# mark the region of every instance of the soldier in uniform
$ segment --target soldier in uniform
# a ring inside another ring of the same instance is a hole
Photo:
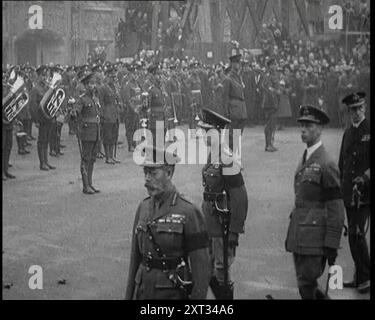
[[[165,102],[164,93],[162,87],[160,69],[157,64],[152,64],[148,69],[150,76],[151,86],[148,92],[149,96],[149,119],[148,128],[152,133],[153,141],[153,145],[156,146],[156,140],[157,134],[161,134],[156,132],[156,122],[159,121],[163,122],[165,125]],[[165,132],[165,128],[162,136],[163,140],[162,141],[164,145]]]
[[[32,109],[37,121],[39,125],[38,139],[37,144],[38,155],[40,163],[40,170],[47,171],[57,169],[48,163],[48,144],[50,139],[52,120],[45,117],[40,106],[40,103],[48,89],[47,81],[48,79],[48,72],[49,70],[47,66],[41,65],[36,71],[38,75],[38,79],[36,85],[32,89],[30,93],[30,106]]]
[[[82,177],[83,189],[83,194],[92,194],[100,192],[100,191],[92,185],[92,178],[94,165],[98,151],[100,140],[100,115],[98,99],[95,95],[95,87],[96,81],[94,77],[94,73],[89,73],[84,75],[79,81],[84,85],[86,91],[79,97],[77,102],[70,115],[78,122],[77,131],[77,135],[81,156],[81,160],[80,169]]]
[[[232,129],[240,129],[242,134],[248,115],[247,116],[247,111],[244,94],[245,85],[240,74],[241,65],[240,62],[242,55],[240,54],[236,54],[229,57],[230,63],[230,71],[228,75],[223,82],[223,104],[225,112],[226,117],[231,120],[230,128],[229,141],[230,148],[232,149],[233,145],[232,136],[233,138],[233,133]]]
[[[344,284],[345,287],[354,287],[361,293],[367,293],[370,289],[370,258],[369,251],[366,240],[366,228],[368,228],[370,213],[370,123],[365,116],[366,109],[365,92],[359,92],[348,95],[341,101],[348,107],[352,124],[345,131],[342,142],[339,160],[339,168],[341,172],[341,180],[342,192],[347,215],[349,239],[350,250],[355,264],[355,273],[353,281]]]
[[[220,138],[216,140],[215,136],[211,136],[211,140],[208,141],[208,146],[211,148],[209,154],[207,162],[202,171],[204,191],[204,200],[202,204],[202,210],[205,217],[210,239],[212,263],[212,276],[210,282],[210,286],[214,294],[217,299],[233,299],[233,283],[230,278],[230,267],[234,261],[236,249],[239,243],[239,234],[244,233],[244,227],[247,215],[248,205],[247,191],[241,171],[242,169],[238,161],[234,159],[233,164],[228,165],[224,163],[222,157],[224,152],[227,152],[227,156],[231,156],[232,154],[230,149],[223,148],[217,153],[213,150],[220,145]],[[221,208],[224,206],[222,196],[223,192],[227,193],[228,207],[230,212],[228,242],[227,255],[228,253],[228,270],[224,270],[222,222],[224,221],[219,217],[218,213],[214,207],[215,203]],[[203,118],[197,125],[206,130],[218,130],[218,136],[224,128],[227,128],[230,123],[229,119],[211,110],[202,108]],[[229,283],[225,283],[225,272],[227,272]]]
[[[334,266],[340,244],[342,231],[344,224],[344,205],[340,189],[340,175],[338,167],[328,154],[321,142],[322,127],[330,121],[325,112],[315,106],[303,105],[300,110],[300,116],[298,120],[301,125],[301,139],[307,146],[304,152],[302,159],[297,168],[294,179],[295,207],[290,216],[290,221],[285,244],[287,251],[293,253],[294,262],[299,292],[302,299],[325,299],[329,298],[318,286],[317,279],[323,274],[327,260],[329,266]]]
[[[279,89],[279,77],[276,70],[276,63],[275,59],[269,59],[267,64],[269,71],[264,78],[262,84],[264,91],[263,99],[264,98],[263,104],[264,114],[265,112],[266,123],[264,131],[265,135],[265,151],[269,152],[273,152],[277,151],[273,144],[276,129],[277,115],[279,104],[279,97],[281,93]]]
[[[14,179],[16,178],[13,174],[9,173],[9,160],[11,152],[13,140],[13,123],[8,123],[3,120],[2,127],[2,179],[5,180],[10,179]],[[3,78],[3,98],[6,97],[10,90],[10,84],[9,86],[7,82],[5,82]]]
[[[114,158],[116,144],[118,137],[118,130],[120,119],[120,111],[118,106],[120,98],[115,87],[115,69],[111,66],[109,66],[106,71],[107,78],[105,83],[99,90],[100,103],[102,107],[103,138],[103,143],[106,159],[106,164],[111,164],[120,163],[120,161]]]
[[[180,194],[172,182],[175,166],[179,159],[172,154],[166,152],[162,149],[147,148],[145,160],[143,166],[145,177],[145,186],[149,196],[140,203],[135,216],[133,231],[128,279],[125,298],[138,300],[149,299],[205,299],[207,292],[210,275],[208,249],[208,236],[203,216],[197,207]],[[187,287],[187,280],[192,282],[192,287]],[[186,275],[191,273],[190,280]]]

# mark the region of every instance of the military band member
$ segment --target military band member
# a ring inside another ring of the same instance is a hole
[[[214,294],[217,299],[233,299],[233,283],[230,276],[230,267],[234,261],[236,248],[238,246],[239,234],[244,233],[244,226],[247,215],[248,205],[247,191],[239,164],[234,161],[233,165],[227,165],[223,163],[222,156],[226,149],[223,148],[219,151],[220,155],[213,151],[220,143],[214,136],[208,142],[210,150],[207,162],[202,171],[204,191],[204,200],[202,206],[202,210],[205,217],[211,244],[211,252],[213,264],[212,269],[212,277],[210,281],[210,285]],[[230,211],[228,247],[228,270],[224,270],[222,222],[219,217],[218,213],[214,208],[215,201],[219,204],[219,208],[223,206],[221,196],[224,190],[226,192],[228,201],[228,207]],[[215,112],[205,108],[202,109],[203,120],[198,123],[198,126],[207,130],[218,130],[220,135],[221,130],[228,127],[230,120]],[[229,285],[224,283],[225,272],[228,272]]]
[[[354,278],[351,282],[344,283],[344,287],[354,287],[361,293],[369,292],[370,288],[370,256],[366,238],[366,232],[368,227],[370,215],[370,123],[365,116],[366,111],[365,92],[358,92],[346,96],[341,102],[347,106],[352,123],[350,127],[345,130],[340,151],[339,163],[339,167],[341,174],[341,182],[343,198],[346,210],[348,225],[349,246],[355,265],[355,273]]]
[[[344,223],[344,205],[340,189],[340,175],[338,167],[328,154],[321,141],[321,134],[324,125],[330,122],[325,112],[314,106],[305,105],[301,107],[299,121],[301,125],[301,139],[307,146],[295,173],[294,179],[295,207],[290,216],[290,221],[286,241],[286,250],[293,253],[294,262],[299,292],[302,299],[325,299],[329,298],[318,286],[317,279],[323,274],[327,260],[329,266],[334,265],[337,255],[337,251],[340,245],[341,236]]]
[[[32,109],[39,127],[38,139],[37,144],[38,155],[40,163],[40,170],[46,171],[56,169],[56,168],[48,163],[48,145],[50,138],[51,132],[52,120],[45,117],[40,106],[40,103],[48,89],[48,76],[49,68],[43,65],[36,69],[38,76],[37,83],[32,89],[30,93],[30,106]]]
[[[98,189],[93,186],[92,179],[94,164],[95,163],[100,141],[100,116],[98,100],[94,93],[95,89],[96,80],[93,73],[89,73],[84,75],[80,80],[86,91],[79,98],[71,113],[72,117],[78,122],[77,131],[77,135],[81,158],[80,170],[82,175],[83,191],[84,194],[92,194],[100,192]]]
[[[146,154],[146,158],[143,167],[145,178],[145,186],[149,196],[140,203],[135,216],[133,231],[128,279],[125,298],[138,300],[149,299],[205,299],[207,292],[210,274],[209,268],[208,245],[208,237],[203,216],[197,207],[180,194],[172,182],[175,166],[179,159],[161,149],[150,148]],[[192,281],[192,288],[187,285],[186,281]],[[191,272],[191,279],[185,276]]]
[[[9,179],[14,179],[17,177],[10,173],[9,172],[9,161],[12,148],[13,140],[13,125],[12,121],[11,123],[4,122],[4,118],[3,120],[2,127],[2,177],[3,181]],[[3,98],[6,97],[10,90],[10,86],[7,82],[3,80]]]

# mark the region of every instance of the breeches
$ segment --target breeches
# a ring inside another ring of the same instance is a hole
[[[99,151],[99,140],[95,141],[82,141],[81,146],[82,144],[82,160],[86,162],[95,162],[96,160],[96,156]]]

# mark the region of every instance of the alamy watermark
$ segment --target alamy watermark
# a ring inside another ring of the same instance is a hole
[[[241,157],[241,129],[231,129],[233,134],[229,137],[229,129],[218,130],[213,128],[207,131],[202,129],[187,129],[187,138],[184,131],[178,128],[167,130],[165,134],[164,121],[156,121],[156,128],[155,133],[156,143],[154,144],[154,138],[151,130],[145,128],[136,130],[132,138],[137,144],[133,154],[133,160],[138,165],[143,164],[148,155],[144,150],[149,146],[156,145],[157,149],[166,151],[165,162],[169,164],[175,164],[176,160],[176,156],[180,159],[179,164],[207,164],[208,161],[213,164],[223,164],[223,175],[232,175],[236,174],[240,171],[242,166]],[[156,162],[164,162],[164,153],[156,153]],[[165,147],[165,141],[167,137],[173,142]],[[231,137],[232,143],[232,149],[229,148],[229,140]],[[190,136],[197,137],[199,139],[189,139]]]

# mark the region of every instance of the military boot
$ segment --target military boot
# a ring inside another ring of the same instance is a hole
[[[233,286],[233,282],[230,282],[227,286],[223,283],[219,281],[218,280],[215,276],[212,276],[210,282],[210,286],[212,291],[214,295],[217,300],[233,300],[233,290],[234,290]]]
[[[7,179],[15,179],[16,177],[8,172],[9,162],[10,154],[10,150],[6,150],[4,153],[3,158],[4,156],[3,169],[3,177],[4,179],[4,174]]]
[[[121,161],[116,159],[114,156],[115,146],[116,145],[112,144],[110,145],[109,146],[109,153],[113,162],[116,163],[121,163]]]
[[[39,144],[37,144],[38,158],[39,156],[40,166],[40,170],[45,171],[49,171],[49,167],[46,164],[44,159],[44,155],[43,146]]]
[[[47,146],[43,148],[43,151],[44,161],[47,167],[51,170],[57,169],[56,168],[56,167],[49,164],[48,161],[48,146]]]
[[[86,194],[95,194],[95,191],[90,187],[88,177],[88,165],[84,162],[82,160],[81,165],[81,167],[80,167],[82,179],[83,187],[83,193]]]
[[[107,144],[104,145],[105,156],[106,160],[105,163],[114,165],[116,163],[112,160],[110,150],[110,146]]]
[[[88,164],[87,172],[88,178],[88,184],[95,193],[100,193],[100,190],[94,187],[92,183],[92,179],[94,163],[90,161]]]

